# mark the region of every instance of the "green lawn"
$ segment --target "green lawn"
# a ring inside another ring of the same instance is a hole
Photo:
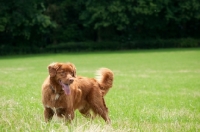
[[[82,132],[116,132],[153,131],[151,132],[159,131],[188,132],[186,131],[196,132],[200,131],[200,49],[168,49],[166,50],[155,50],[108,52],[86,53],[76,53],[35,55],[0,57],[0,113],[0,131],[17,132],[30,131],[35,132],[44,131],[55,132],[59,131]],[[75,119],[72,124],[65,124],[62,120],[55,118],[49,123],[45,123],[43,117],[43,107],[41,103],[41,85],[48,74],[47,67],[51,62],[69,62],[75,63],[77,70],[77,74],[84,76],[93,77],[96,70],[101,67],[106,67],[112,69],[115,75],[113,87],[106,96],[106,103],[109,109],[109,114],[112,121],[112,125],[105,125],[103,119],[97,118],[92,121],[81,116],[77,110]]]

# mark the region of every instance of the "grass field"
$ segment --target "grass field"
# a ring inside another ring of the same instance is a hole
[[[37,132],[56,132],[60,131],[73,132],[131,132],[139,131],[146,132],[152,131],[175,132],[196,132],[200,131],[200,49],[169,49],[165,50],[133,51],[109,52],[85,53],[77,53],[34,55],[11,57],[0,57],[0,113],[0,132],[22,132],[26,131]],[[49,123],[45,123],[43,117],[43,107],[41,103],[41,85],[48,74],[47,67],[51,62],[67,62],[70,61],[76,65],[78,75],[93,77],[96,70],[101,67],[107,67],[114,71],[115,77],[113,87],[106,96],[106,103],[109,110],[109,114],[112,121],[112,125],[107,125],[100,117],[92,121],[81,116],[77,110],[75,119],[72,124],[68,124],[59,119],[55,118]]]

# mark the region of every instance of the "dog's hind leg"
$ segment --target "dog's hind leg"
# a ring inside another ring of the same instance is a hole
[[[92,109],[94,112],[95,113],[96,113],[102,117],[105,121],[105,123],[106,121],[109,125],[110,123],[111,122],[109,117],[108,114],[108,110],[104,105],[97,103],[99,104],[96,104],[92,105]]]
[[[99,115],[109,124],[111,123],[111,121],[108,115],[108,107],[107,109],[106,105],[104,101],[104,99],[101,95],[95,94],[90,94],[93,96],[90,96],[90,100],[88,100],[89,103],[93,111]],[[94,92],[97,93],[99,92]]]
[[[45,107],[44,112],[44,117],[46,122],[50,121],[52,118],[54,114],[54,111],[50,108]]]
[[[84,117],[93,119],[94,118],[90,112],[90,108],[91,109],[89,105],[90,104],[87,104],[83,107],[85,108],[79,109],[79,111]]]

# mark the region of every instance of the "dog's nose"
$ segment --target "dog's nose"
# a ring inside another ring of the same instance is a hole
[[[74,79],[72,78],[69,79],[70,83],[73,83]]]

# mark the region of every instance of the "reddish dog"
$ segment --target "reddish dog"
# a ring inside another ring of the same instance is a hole
[[[60,117],[64,117],[65,119],[70,121],[74,119],[74,112],[77,108],[81,114],[87,117],[92,117],[90,111],[93,111],[95,115],[97,114],[101,116],[107,123],[110,123],[110,119],[108,115],[108,109],[105,104],[104,97],[108,91],[112,87],[113,79],[113,75],[112,71],[106,68],[102,68],[98,71],[99,75],[97,79],[92,78],[80,77],[76,77],[76,70],[75,66],[71,63],[53,63],[48,66],[49,75],[44,82],[42,86],[42,102],[44,106],[44,113],[45,121],[51,120],[54,114]]]

